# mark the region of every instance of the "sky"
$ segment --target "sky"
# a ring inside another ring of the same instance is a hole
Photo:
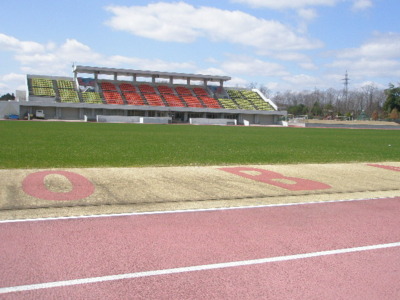
[[[400,85],[400,0],[197,0],[170,1],[112,0],[8,0],[0,2],[0,95],[26,89],[26,74],[65,76],[73,77],[72,65],[118,68],[228,76],[233,78],[224,85],[230,86],[245,87],[251,84],[267,87],[272,94],[288,90],[295,91],[335,88],[342,89],[346,70],[349,78],[349,89],[359,89],[368,84],[384,89],[391,83]]]

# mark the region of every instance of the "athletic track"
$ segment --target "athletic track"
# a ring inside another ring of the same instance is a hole
[[[0,221],[0,286],[0,299],[400,299],[400,197],[379,199],[370,199],[243,208],[150,213],[28,220],[16,220]]]

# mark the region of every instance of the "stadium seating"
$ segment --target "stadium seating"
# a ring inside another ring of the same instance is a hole
[[[66,103],[76,103],[80,102],[78,94],[75,90],[71,89],[59,89],[60,101]]]
[[[35,78],[28,78],[28,85],[32,94],[36,96],[50,97],[54,97],[63,103],[77,103],[81,102],[93,104],[124,104],[140,106],[150,105],[151,106],[186,107],[195,108],[252,110],[273,111],[275,110],[269,102],[265,101],[263,97],[254,91],[243,89],[218,87],[220,95],[218,100],[213,97],[215,88],[198,85],[190,85],[160,84],[148,82],[108,81],[100,81],[94,86],[99,88],[99,92],[89,91],[82,92],[76,89],[73,79],[43,78],[33,77]]]
[[[161,85],[157,87],[157,89],[160,94],[164,99],[167,105],[171,107],[185,107],[184,103],[181,100],[176,94],[175,96],[174,90],[167,86]]]
[[[194,93],[198,96],[208,96],[208,97],[210,96],[208,92],[203,88],[196,87],[194,88],[193,89]]]
[[[224,108],[227,109],[238,109],[238,105],[231,99],[227,98],[220,98],[219,101]]]
[[[140,84],[139,87],[140,92],[144,94],[156,94],[155,88],[150,85],[146,84]]]
[[[104,102],[102,102],[100,94],[96,92],[81,92],[82,98],[85,103],[97,104],[101,104]]]
[[[145,92],[144,96],[148,104],[152,106],[165,106],[165,105],[162,99],[159,95],[155,94],[146,94]]]
[[[67,80],[62,80],[60,79],[55,82],[57,82],[58,92],[60,99],[61,102],[66,103],[76,103],[80,102],[79,96],[77,92],[75,90],[73,81]]]
[[[135,92],[137,91],[135,86],[131,84],[125,83],[123,83],[119,85],[120,90],[123,92]]]
[[[116,86],[112,83],[108,82],[101,82],[100,85],[102,90],[105,91],[117,91],[117,90]]]
[[[193,96],[186,95],[182,95],[182,98],[188,107],[195,107],[202,108],[204,107],[198,98]]]
[[[174,107],[185,107],[184,103],[181,100],[178,96],[171,94],[162,94],[162,95],[169,106]]]
[[[230,98],[234,100],[238,105],[240,109],[251,110],[256,110],[252,103],[251,103],[242,95],[240,91],[236,90],[227,90],[227,92]]]
[[[206,107],[211,108],[221,108],[221,106],[216,99],[212,98],[208,96],[200,96],[200,98],[205,105]]]
[[[191,95],[192,97],[192,93],[191,90],[185,87],[179,86],[175,88],[176,92],[180,95]]]
[[[145,103],[142,97],[139,93],[133,92],[124,92],[123,94],[126,100],[129,105],[145,105]]]
[[[105,99],[108,105],[109,104],[124,104],[122,97],[117,91],[103,91],[103,94]]]
[[[34,87],[32,87],[33,93],[34,95],[39,96],[49,96],[53,97],[55,96],[55,92],[54,89],[50,88]]]
[[[39,96],[47,96],[54,97],[57,95],[56,94],[53,87],[53,82],[51,79],[39,78],[32,78],[31,85],[32,83],[32,91],[34,95]]]
[[[173,89],[167,86],[158,86],[157,88],[161,95],[162,94],[174,94],[174,93]]]
[[[253,91],[246,90],[242,90],[241,92],[244,97],[246,98],[256,106],[258,110],[262,110],[269,111],[274,110],[272,106],[261,98],[259,94]]]
[[[32,78],[32,86],[47,88],[53,88],[53,83],[51,79],[37,78]]]
[[[72,81],[66,80],[57,80],[57,85],[58,89],[74,89],[74,83]]]

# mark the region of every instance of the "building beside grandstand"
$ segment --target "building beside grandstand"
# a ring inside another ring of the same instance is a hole
[[[224,83],[232,79],[227,76],[221,76],[121,69],[80,66],[73,66],[73,77],[46,76],[40,75],[27,75],[27,90],[26,101],[20,101],[20,117],[30,114],[35,114],[37,110],[43,111],[46,119],[73,120],[82,120],[110,122],[160,123],[224,124],[255,124],[266,125],[277,124],[282,117],[286,115],[286,111],[279,111],[277,106],[257,89],[250,90],[224,87]]]

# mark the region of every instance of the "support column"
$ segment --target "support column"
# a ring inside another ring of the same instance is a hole
[[[62,111],[60,107],[56,107],[56,117],[57,119],[61,119],[62,117],[61,111]]]
[[[78,111],[79,117],[79,119],[82,120],[84,119],[84,109],[83,108],[79,108],[79,113]]]
[[[95,84],[94,89],[95,87],[95,92],[99,92],[98,77],[98,73],[96,72],[94,72],[94,76]]]

